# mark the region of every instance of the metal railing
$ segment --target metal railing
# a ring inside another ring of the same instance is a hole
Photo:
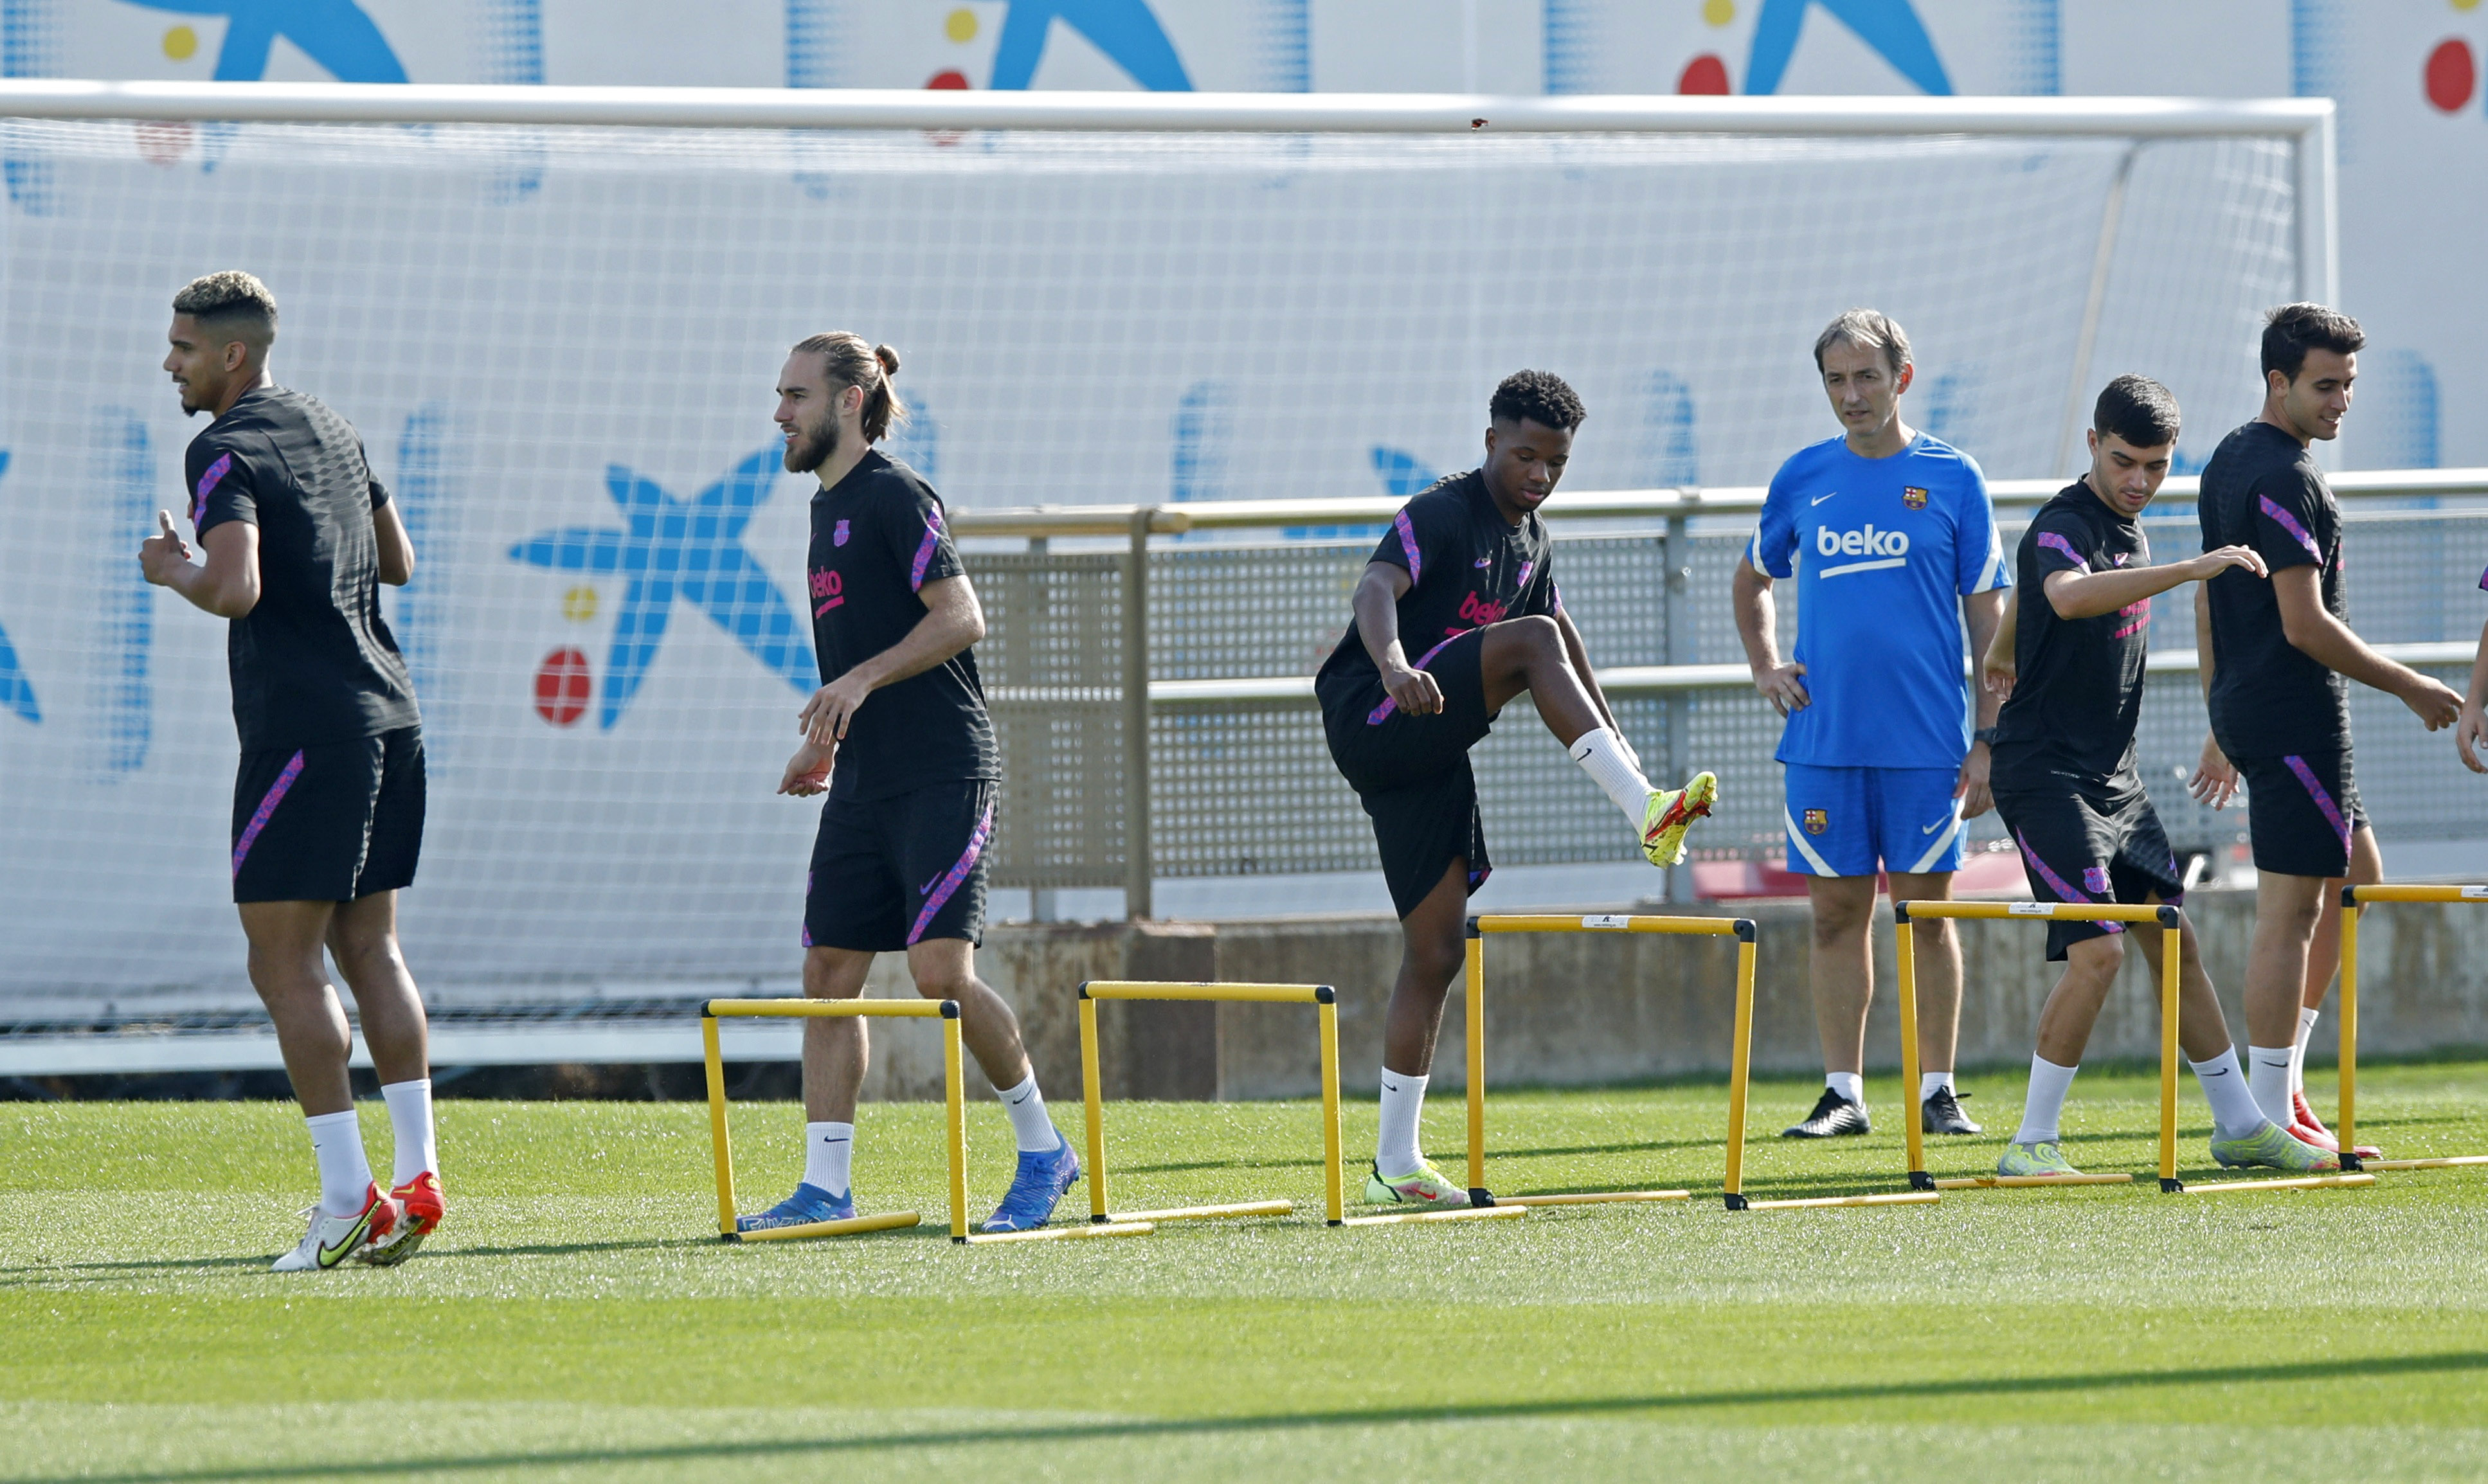
[[[1371,851],[1351,795],[1331,774],[1312,709],[1312,673],[1347,620],[1346,594],[1371,540],[1285,540],[1269,545],[1186,541],[1207,533],[1381,525],[1405,502],[1393,497],[955,511],[950,523],[963,538],[1024,537],[1026,552],[970,549],[968,562],[992,617],[980,655],[1004,745],[1005,775],[996,884],[1032,887],[1121,886],[1129,916],[1148,917],[1157,877],[1357,868]],[[1742,488],[1564,492],[1541,512],[1561,528],[1604,523],[1600,535],[1565,538],[1568,592],[1604,585],[1602,599],[1571,604],[1595,657],[1626,656],[1597,673],[1656,773],[1731,753],[1758,782],[1778,726],[1734,651],[1724,581],[1767,491]],[[2488,494],[2488,469],[2342,473],[2333,477],[2362,577],[2352,585],[2353,622],[2402,663],[2446,670],[2470,663],[2469,615],[2445,611],[2444,594],[2469,585],[2488,556],[2488,508],[2423,508]],[[1592,799],[1545,794],[1569,782],[1538,753],[1503,755],[1489,739],[1481,770],[1540,798],[1505,860],[1622,859]],[[2145,754],[2152,763],[2201,730],[2191,623],[2173,625],[2148,664],[2156,689],[2179,692],[2146,710]],[[1752,801],[1755,788],[1712,848],[1746,854],[1769,850],[1777,820],[1755,813]],[[2006,523],[2053,495],[2058,481],[1996,481],[1990,490]],[[2147,521],[2174,549],[2191,550],[2191,518]],[[2173,477],[2161,490],[2160,508],[2191,503],[2198,482]],[[1052,541],[1115,537],[1121,549],[1053,550]],[[1271,615],[1261,628],[1220,621],[1236,610]],[[1783,634],[1793,633],[1793,586],[1782,586]]]

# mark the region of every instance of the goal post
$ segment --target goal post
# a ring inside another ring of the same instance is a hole
[[[1592,407],[1567,490],[1746,486],[1824,430],[1806,348],[1839,308],[1874,301],[1906,322],[1920,350],[1919,421],[1974,453],[1993,478],[2057,476],[2082,380],[2145,369],[2177,388],[2196,428],[2252,415],[2254,317],[2275,301],[2332,294],[2332,104],[2315,101],[1031,94],[6,81],[0,93],[10,219],[0,241],[0,321],[17,353],[0,372],[0,626],[23,673],[0,670],[0,998],[209,991],[249,1003],[223,867],[233,751],[218,625],[143,587],[130,555],[159,508],[181,512],[185,422],[157,370],[171,294],[197,273],[241,266],[269,280],[284,309],[275,374],[351,418],[422,552],[413,582],[382,599],[416,679],[434,784],[423,876],[403,906],[428,989],[677,985],[790,975],[814,811],[772,796],[816,672],[806,620],[803,480],[778,468],[772,378],[794,340],[838,326],[896,347],[915,418],[890,444],[959,511],[1096,502],[1140,510],[1308,494],[1399,498],[1473,460],[1487,389],[1521,364],[1559,369]],[[1112,553],[976,551],[991,630],[979,648],[1004,761],[992,860],[997,887],[1119,886],[1148,870],[1062,843],[1145,821],[1149,798],[1230,778],[1221,855],[1255,870],[1254,762],[1319,742],[1304,716],[1159,715],[1155,758],[1122,741],[1147,706],[1111,646],[1123,588]],[[1256,592],[1281,559],[1144,593],[1154,683],[1314,671],[1344,618],[1344,594]],[[1878,254],[1825,239],[1824,223],[1873,223]],[[1596,652],[1634,664],[1632,613]]]

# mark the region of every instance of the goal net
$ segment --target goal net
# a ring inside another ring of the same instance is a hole
[[[892,445],[957,507],[1404,493],[1475,462],[1490,386],[1523,365],[1564,374],[1589,406],[1569,488],[1754,484],[1828,426],[1808,352],[1821,324],[1852,303],[1889,311],[1914,339],[1913,418],[2005,477],[2065,475],[2090,393],[2111,374],[2141,370],[2174,387],[2196,430],[2249,416],[2257,315],[2301,292],[2303,210],[2294,135],[1888,135],[1069,133],[12,121],[0,123],[11,197],[0,253],[0,990],[14,1001],[241,984],[225,836],[235,756],[220,624],[140,582],[134,552],[159,508],[180,512],[184,422],[159,369],[171,294],[195,274],[239,266],[264,277],[283,306],[273,373],[352,418],[420,547],[417,577],[384,597],[424,707],[434,787],[422,880],[402,905],[414,966],[429,989],[551,979],[619,984],[790,973],[815,807],[772,795],[814,675],[802,595],[806,480],[778,471],[773,379],[791,342],[834,327],[895,346],[916,417]],[[1155,623],[1252,630],[1268,620],[1248,584]],[[1319,650],[1321,634],[1270,633],[1281,674]]]

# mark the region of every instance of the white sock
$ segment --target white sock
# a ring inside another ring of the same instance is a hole
[[[1012,1088],[997,1090],[1012,1124],[1018,1151],[1047,1153],[1061,1148],[1064,1140],[1050,1120],[1032,1070],[1025,1080]]]
[[[1380,1077],[1380,1127],[1375,1162],[1387,1179],[1416,1171],[1425,1162],[1420,1147],[1420,1128],[1424,1098],[1430,1075],[1404,1075],[1384,1067]]]
[[[2059,1141],[2062,1108],[2078,1067],[2058,1065],[2034,1054],[2031,1063],[2029,1086],[2021,1126],[2011,1141],[2020,1145]]]
[[[2248,1078],[2253,1100],[2264,1117],[2285,1130],[2291,1127],[2294,1121],[2289,1077],[2294,1054],[2290,1048],[2249,1047],[2248,1062]]]
[[[2240,1064],[2233,1047],[2212,1059],[2190,1063],[2211,1106],[2217,1138],[2243,1138],[2256,1132],[2266,1118]]]
[[[1597,728],[1581,736],[1569,749],[1569,755],[1626,816],[1637,834],[1642,828],[1649,799],[1654,790],[1623,747],[1615,734],[1604,728]]]
[[[1955,1090],[1954,1073],[1950,1071],[1937,1072],[1926,1072],[1921,1074],[1920,1099],[1922,1103],[1934,1096],[1937,1090]]]
[[[2300,1014],[2300,1023],[2294,1044],[2291,1070],[2291,1088],[2293,1092],[2303,1092],[2304,1084],[2304,1070],[2308,1046],[2313,1028],[2320,1018],[2320,1009],[2302,1007]]]
[[[381,1091],[389,1113],[394,1134],[392,1188],[402,1186],[425,1172],[438,1173],[431,1079],[426,1078],[382,1085]]]
[[[1862,1074],[1832,1072],[1825,1074],[1826,1087],[1839,1093],[1850,1102],[1864,1107]]]
[[[835,1195],[845,1195],[849,1190],[855,1126],[848,1122],[822,1121],[806,1123],[806,1171],[803,1182]]]
[[[373,1180],[361,1139],[357,1113],[351,1108],[336,1113],[305,1117],[322,1184],[321,1210],[331,1216],[352,1215],[361,1209]]]

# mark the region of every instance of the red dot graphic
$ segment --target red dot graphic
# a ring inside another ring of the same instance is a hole
[[[2444,112],[2452,113],[2463,109],[2473,98],[2476,82],[2476,68],[2472,50],[2467,41],[2457,38],[2444,41],[2429,54],[2424,70],[2425,92],[2431,103]]]
[[[1679,95],[1727,96],[1731,91],[1726,66],[1719,56],[1706,53],[1693,58],[1682,71],[1678,85]]]
[[[954,70],[947,70],[936,73],[923,85],[930,90],[969,90],[972,85],[963,73]]]
[[[565,727],[574,723],[585,713],[591,690],[591,674],[587,658],[576,648],[561,648],[549,653],[536,674],[534,686],[536,711],[549,722]]]

